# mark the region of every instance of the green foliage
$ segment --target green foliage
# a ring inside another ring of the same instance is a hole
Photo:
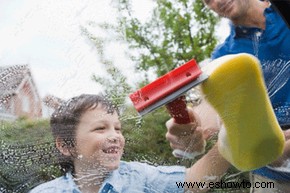
[[[56,149],[53,142],[49,124],[49,120],[45,119],[39,120],[32,120],[22,117],[13,122],[1,121],[0,136],[1,140],[0,147],[0,188],[1,192],[5,192],[10,193],[10,192],[17,193],[27,192],[31,187],[60,175],[60,169],[55,165],[56,161]]]
[[[8,143],[24,144],[28,142],[46,142],[51,140],[52,138],[51,132],[49,126],[49,121],[48,119],[44,119],[32,120],[21,117],[17,120],[13,122],[5,121],[1,121],[0,124],[0,138],[3,142]]]
[[[97,53],[100,58],[100,62],[104,65],[108,76],[98,76],[94,75],[92,79],[104,87],[105,93],[119,105],[124,104],[127,95],[131,90],[126,78],[117,67],[123,64],[113,64],[112,60],[108,60],[105,56],[105,44],[113,41],[127,44],[130,50],[129,56],[135,63],[135,67],[138,72],[143,72],[147,74],[149,70],[160,76],[168,72],[193,58],[199,62],[208,57],[216,45],[217,41],[214,35],[215,27],[219,20],[215,15],[204,7],[202,0],[158,0],[150,18],[146,22],[141,22],[134,14],[130,0],[114,0],[118,13],[117,24],[113,24],[103,23],[99,25],[92,21],[88,22],[88,27],[81,27],[83,34],[87,37],[97,50]],[[95,35],[87,29],[91,27],[97,27],[102,30],[111,35],[106,38]],[[148,83],[148,79],[140,78],[139,86]]]
[[[131,2],[129,1],[117,1],[117,6],[120,16],[118,21],[121,29],[123,29],[124,40],[128,43],[131,50],[134,50],[131,55],[131,59],[136,62],[136,69],[143,71],[153,70],[159,76],[164,74],[193,58],[199,62],[210,56],[210,54],[216,45],[217,41],[214,35],[215,26],[219,20],[212,12],[207,11],[202,2],[202,0],[160,0],[156,1],[156,6],[150,19],[144,23],[134,16],[131,6]]]
[[[171,155],[171,150],[168,142],[165,138],[166,128],[165,123],[170,117],[165,113],[165,109],[161,108],[147,115],[142,119],[137,115],[132,117],[132,115],[136,114],[133,109],[128,109],[126,113],[128,115],[123,115],[121,119],[123,127],[123,133],[125,137],[126,141],[125,152],[123,158],[126,160],[131,161],[133,160],[144,161],[160,165],[171,163],[176,163],[176,159]]]
[[[182,165],[188,167],[192,165],[196,160],[179,159],[174,157],[168,141],[166,140],[165,135],[167,130],[165,126],[165,122],[170,118],[165,108],[160,108],[147,115],[142,118],[136,114],[135,110],[131,108],[128,108],[121,118],[123,127],[123,134],[126,140],[125,153],[124,151],[123,160],[130,161],[136,161],[145,162],[156,166],[161,165]]]

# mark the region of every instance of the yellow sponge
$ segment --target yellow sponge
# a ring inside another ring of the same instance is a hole
[[[215,109],[222,119],[224,128],[222,128],[219,134],[218,148],[223,157],[238,169],[243,171],[252,170],[266,165],[277,159],[283,152],[285,141],[283,133],[278,123],[271,105],[266,89],[259,61],[253,55],[241,53],[243,54],[230,55],[222,57],[212,61],[208,66],[209,78],[201,86],[206,99]]]

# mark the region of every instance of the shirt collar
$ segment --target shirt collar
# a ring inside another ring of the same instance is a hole
[[[260,32],[267,31],[270,27],[271,29],[271,26],[274,22],[275,18],[272,17],[274,16],[271,16],[274,11],[274,10],[271,4],[270,6],[265,9],[264,14],[266,18],[266,28],[265,30],[259,29],[261,28],[251,27],[237,26],[230,22],[230,28],[232,32],[234,38],[235,37],[239,37],[252,38],[253,34],[258,33],[262,33]],[[263,35],[268,35],[264,33]]]
[[[109,176],[103,183],[100,188],[99,192],[108,192],[110,189],[111,191],[109,192],[121,192],[122,188],[122,183],[117,183],[120,182],[119,177],[118,170],[114,170]],[[73,177],[71,173],[72,172],[68,172],[64,177],[64,179],[68,181],[70,188],[71,186],[74,190],[79,191],[76,193],[81,193],[80,189],[78,187],[74,181]]]
[[[71,172],[67,172],[65,176],[64,177],[65,181],[66,179],[67,181],[68,182],[70,187],[74,190],[79,191],[76,193],[81,193],[81,192],[78,187],[74,181],[73,177]]]
[[[110,185],[112,187],[113,191],[118,192],[122,192],[122,188],[124,185],[124,181],[122,179],[122,175],[128,173],[129,169],[128,167],[124,167],[126,166],[123,161],[121,161],[118,169],[114,170],[108,177],[103,184],[101,188],[102,191],[106,186]]]

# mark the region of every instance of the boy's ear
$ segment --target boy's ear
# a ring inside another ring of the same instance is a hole
[[[55,142],[56,144],[57,149],[64,155],[67,156],[71,156],[71,153],[67,144],[59,137],[57,137]]]

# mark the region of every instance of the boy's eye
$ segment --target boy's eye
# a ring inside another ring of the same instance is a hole
[[[94,130],[104,130],[106,128],[104,127],[98,127],[96,128],[92,129]]]
[[[120,127],[116,127],[115,130],[120,131],[121,131],[121,128]]]

